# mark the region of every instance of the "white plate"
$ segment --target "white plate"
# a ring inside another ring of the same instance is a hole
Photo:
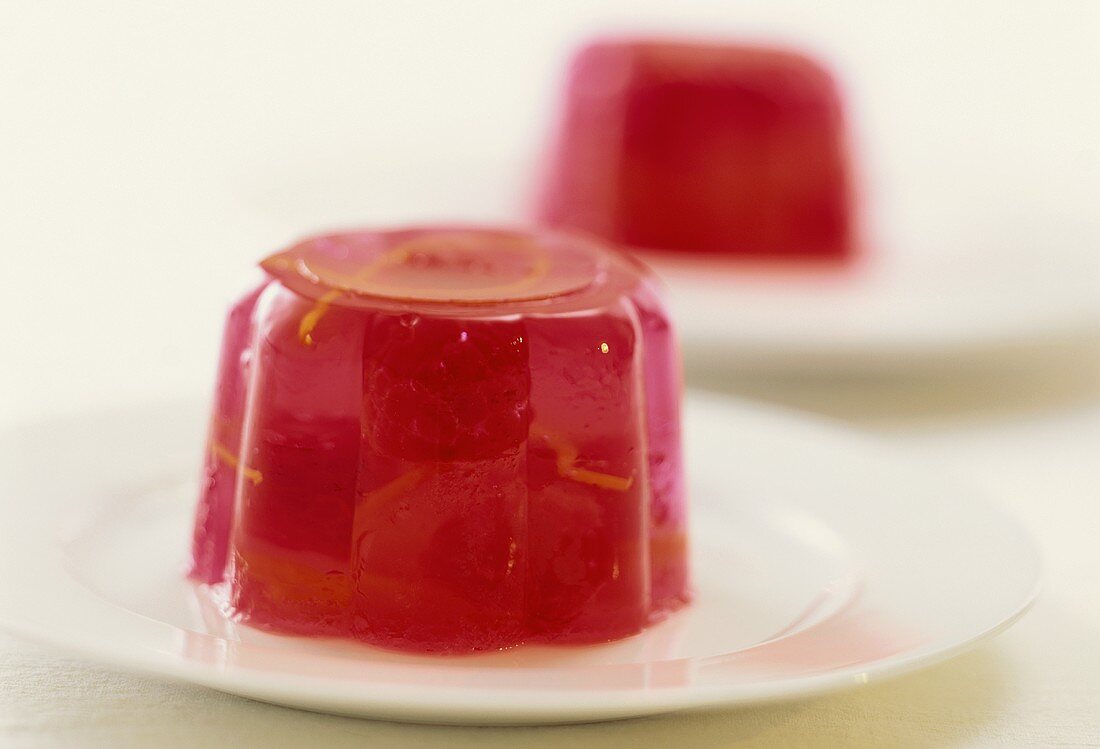
[[[908,375],[960,367],[1002,365],[1096,337],[1100,330],[1100,274],[1094,253],[1061,252],[1052,260],[1041,255],[1027,262],[1006,251],[1001,257],[984,261],[978,252],[949,258],[915,253],[869,256],[862,265],[844,270],[793,269],[772,271],[645,253],[641,256],[658,272],[668,287],[670,308],[678,326],[689,366],[752,373],[792,373],[808,376],[880,373]]]
[[[181,576],[195,491],[203,408],[190,406],[146,408],[42,424],[0,437],[0,525],[8,530],[0,554],[0,624],[12,631],[117,666],[201,684],[247,697],[317,711],[422,722],[497,724],[578,722],[801,697],[878,680],[944,659],[1002,630],[1025,612],[1037,594],[1037,555],[1027,534],[997,510],[931,469],[906,465],[864,437],[788,414],[708,396],[690,395],[687,406],[697,600],[691,607],[639,636],[608,645],[570,648],[521,648],[489,655],[435,658],[390,653],[351,643],[315,641],[267,635],[225,624]]]

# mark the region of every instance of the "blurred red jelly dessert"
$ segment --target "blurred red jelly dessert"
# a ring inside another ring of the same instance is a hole
[[[706,43],[638,40],[599,42],[585,48],[574,59],[567,82],[562,121],[536,208],[538,220],[549,225],[582,229],[629,247],[770,260],[844,260],[854,253],[851,181],[846,153],[843,111],[835,82],[820,65],[800,54],[771,49]]]
[[[445,227],[327,235],[309,239],[262,262],[268,279],[230,310],[224,337],[202,489],[194,532],[192,578],[213,585],[234,618],[260,628],[295,634],[350,637],[385,647],[426,652],[470,652],[531,642],[570,643],[606,641],[635,633],[688,601],[686,522],[679,425],[680,373],[675,340],[649,272],[632,258],[587,239],[555,233]]]

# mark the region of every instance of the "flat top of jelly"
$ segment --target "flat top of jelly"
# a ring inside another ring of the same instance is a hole
[[[329,303],[356,306],[375,300],[461,305],[481,305],[549,299],[577,292],[597,282],[606,271],[612,256],[603,246],[584,238],[555,232],[530,232],[462,227],[440,227],[385,231],[360,231],[312,237],[262,261],[260,266],[285,285],[304,296]]]
[[[673,61],[686,64],[719,60],[742,63],[781,64],[792,66],[821,67],[812,57],[797,49],[784,47],[703,37],[607,37],[593,40],[579,50],[579,55],[590,54],[619,54],[626,53],[649,59]]]
[[[799,88],[808,87],[813,91],[831,93],[836,84],[826,67],[813,58],[797,50],[703,39],[651,38],[609,38],[594,41],[579,51],[574,62],[574,79],[594,76],[598,81],[579,81],[587,95],[607,95],[601,91],[590,91],[590,87],[601,85],[622,90],[628,81],[650,83],[666,80],[686,80],[716,83],[732,77],[742,84],[758,79],[762,85]]]

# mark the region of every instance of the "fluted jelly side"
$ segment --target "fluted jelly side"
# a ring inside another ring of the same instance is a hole
[[[422,652],[463,652],[508,647],[524,642],[599,642],[630,635],[686,600],[687,580],[684,501],[679,450],[679,372],[671,330],[644,270],[625,257],[601,250],[592,280],[556,297],[471,305],[356,298],[351,305],[323,286],[289,287],[277,278],[241,302],[230,315],[216,397],[215,425],[233,416],[234,431],[217,433],[216,481],[205,487],[196,524],[195,578],[208,584],[224,580],[227,606],[240,621],[277,632],[354,638],[385,647]],[[433,279],[456,270],[433,257],[419,261]],[[505,273],[522,278],[525,266],[503,265]],[[388,275],[421,283],[416,272]]]

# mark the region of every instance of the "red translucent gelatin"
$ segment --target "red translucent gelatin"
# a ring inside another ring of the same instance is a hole
[[[255,626],[288,633],[350,637],[391,648],[437,652],[470,652],[532,642],[598,642],[631,635],[688,600],[686,512],[680,448],[680,371],[675,339],[649,273],[633,259],[590,240],[561,234],[445,227],[316,236],[262,262],[269,280],[231,309],[226,329],[195,536],[192,576],[221,590],[234,617]]]
[[[835,82],[823,68],[803,55],[770,49],[705,43],[654,41],[608,41],[587,46],[574,60],[567,83],[563,120],[537,208],[538,219],[549,225],[584,229],[614,242],[637,248],[722,254],[757,259],[842,260],[852,255],[854,246],[850,180],[841,103]]]

